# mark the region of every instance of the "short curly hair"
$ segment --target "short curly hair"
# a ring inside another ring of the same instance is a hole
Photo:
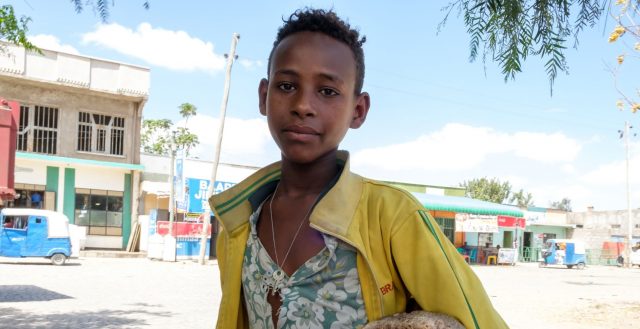
[[[284,23],[279,29],[268,59],[268,75],[270,72],[271,60],[275,50],[282,40],[291,35],[302,31],[318,32],[331,37],[347,45],[352,51],[356,65],[356,75],[355,90],[356,94],[360,94],[362,90],[365,72],[364,53],[362,46],[366,41],[366,36],[361,37],[359,31],[352,28],[348,23],[343,20],[332,10],[306,8],[299,9],[290,15],[288,19],[283,19]]]

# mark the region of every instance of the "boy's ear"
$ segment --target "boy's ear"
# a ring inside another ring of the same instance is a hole
[[[268,87],[268,80],[263,78],[260,82],[259,85],[258,91],[259,95],[259,109],[261,114],[265,116],[266,116],[266,102]]]
[[[353,114],[353,118],[350,124],[350,128],[356,129],[362,126],[366,119],[370,106],[370,97],[367,92],[363,92],[357,96],[356,102]]]

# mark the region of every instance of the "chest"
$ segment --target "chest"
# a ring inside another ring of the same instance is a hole
[[[285,209],[277,206],[274,204],[272,209],[269,204],[265,204],[259,214],[256,226],[257,235],[269,256],[290,276],[301,266],[324,248],[325,244],[321,233],[311,227],[308,218],[310,204],[303,204]]]

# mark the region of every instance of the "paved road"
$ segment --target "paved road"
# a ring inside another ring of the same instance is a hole
[[[198,329],[213,328],[220,296],[218,269],[214,261],[203,267],[191,261],[170,263],[141,259],[85,258],[73,260],[70,265],[60,267],[41,261],[0,258],[0,328],[59,328],[82,329],[115,328],[189,328]],[[473,266],[483,282],[495,306],[513,329],[561,328],[565,329],[624,328],[640,328],[640,268],[630,270],[613,267],[589,267],[583,270],[556,268],[538,268],[536,264],[519,264],[515,266]]]
[[[84,258],[73,260],[66,266],[54,266],[42,261],[18,260],[0,257],[0,328],[59,328],[82,329],[115,328],[213,328],[217,313],[217,307],[220,297],[218,269],[214,262],[203,266],[190,261],[171,263],[143,259],[123,258]]]

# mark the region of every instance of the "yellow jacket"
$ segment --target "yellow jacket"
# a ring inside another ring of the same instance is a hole
[[[338,238],[358,249],[357,265],[367,317],[371,321],[406,310],[408,300],[412,296],[423,310],[448,314],[456,318],[468,328],[498,329],[509,328],[493,307],[480,281],[442,232],[435,221],[409,192],[353,174],[349,171],[348,152],[340,151],[337,156],[345,165],[337,182],[316,205],[310,217],[310,224],[314,229]],[[247,317],[242,298],[241,275],[246,242],[250,231],[248,219],[253,211],[272,191],[280,177],[280,163],[275,163],[260,170],[245,180],[224,192],[213,196],[209,202],[223,228],[218,236],[217,251],[222,290],[222,298],[218,314],[217,329],[248,328]]]

